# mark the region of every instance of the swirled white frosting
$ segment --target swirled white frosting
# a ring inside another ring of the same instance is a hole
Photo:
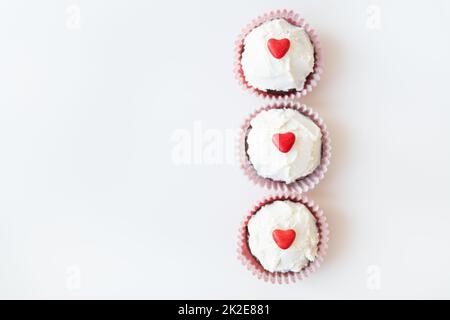
[[[295,26],[283,19],[276,19],[267,22],[255,28],[248,34],[244,40],[244,50],[242,54],[241,64],[245,79],[252,86],[262,91],[273,90],[287,91],[291,89],[295,89],[299,91],[303,89],[305,80],[309,74],[313,71],[314,63],[314,49],[308,35],[303,28]],[[281,39],[286,38],[290,40],[290,47],[286,54],[280,59],[275,59],[270,52],[267,45],[268,39]]]
[[[320,129],[313,121],[296,110],[288,108],[283,109],[272,109],[260,112],[250,123],[251,128],[248,133],[247,138],[247,154],[251,163],[259,175],[265,178],[269,178],[276,181],[282,181],[288,184],[313,172],[319,165],[321,160],[322,138],[322,134]],[[274,134],[292,132],[295,136],[295,142],[289,152],[283,153],[274,145],[272,138]]]
[[[248,223],[248,242],[251,253],[256,257],[264,268],[271,272],[287,272],[291,271],[296,272],[301,271],[309,262],[314,260],[317,255],[319,239],[319,234],[315,218],[306,206],[300,203],[294,202],[287,200],[278,200],[264,206],[254,215],[251,218]],[[296,234],[294,241],[288,249],[280,249],[273,238],[272,232],[277,229],[285,230],[293,229]]]

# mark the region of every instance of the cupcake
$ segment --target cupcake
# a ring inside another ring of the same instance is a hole
[[[318,40],[313,30],[291,11],[279,11],[269,13],[254,21],[243,33],[237,42],[236,55],[236,74],[238,79],[246,88],[251,89],[256,93],[268,97],[291,97],[304,95],[316,85],[321,71],[321,59]]]
[[[295,103],[283,103],[271,105],[258,110],[247,119],[242,127],[241,138],[241,166],[249,178],[256,183],[271,188],[292,189],[302,192],[313,188],[323,176],[329,162],[330,150],[328,134],[323,123],[316,113],[305,106]]]
[[[248,215],[241,230],[239,242],[239,258],[260,277],[273,281],[277,278],[287,281],[303,278],[319,267],[326,250],[328,238],[328,226],[322,212],[312,202],[301,196],[284,195],[270,198],[263,201]]]

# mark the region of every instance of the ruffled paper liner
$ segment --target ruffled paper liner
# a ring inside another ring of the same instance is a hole
[[[305,20],[293,11],[283,10],[276,10],[264,14],[255,19],[243,29],[235,43],[235,51],[234,70],[235,76],[239,83],[247,90],[253,94],[266,98],[275,99],[299,98],[312,91],[313,88],[317,86],[317,83],[320,79],[320,75],[323,71],[323,57],[319,39],[314,30]],[[244,45],[244,40],[251,30],[270,20],[278,19],[282,18],[294,25],[303,28],[307,33],[314,48],[314,55],[315,61],[312,73],[306,79],[302,90],[294,92],[275,94],[266,92],[253,87],[246,81],[242,68],[241,61]]]
[[[255,206],[245,218],[240,227],[238,237],[238,258],[248,270],[259,279],[269,282],[278,284],[294,282],[298,280],[302,280],[310,275],[318,269],[323,261],[328,247],[329,231],[327,220],[322,211],[314,202],[308,199],[303,195],[296,195],[287,193],[269,197],[264,199]],[[260,208],[277,200],[289,200],[294,202],[301,203],[307,207],[316,219],[316,224],[319,234],[319,239],[317,255],[314,261],[311,262],[299,272],[270,272],[264,269],[260,263],[252,254],[248,245],[248,231],[247,226],[250,218],[260,210]]]
[[[291,192],[297,192],[301,193],[310,190],[315,187],[324,176],[330,163],[331,151],[331,141],[326,126],[320,116],[310,108],[303,104],[292,102],[277,102],[260,108],[248,116],[241,128],[237,147],[240,166],[244,173],[253,183],[269,189]],[[288,108],[296,110],[313,121],[320,129],[322,134],[322,145],[321,160],[319,165],[312,173],[293,182],[288,184],[282,181],[275,181],[271,179],[260,176],[251,163],[248,157],[246,147],[246,140],[252,119],[261,112],[273,109],[280,109],[282,108]]]

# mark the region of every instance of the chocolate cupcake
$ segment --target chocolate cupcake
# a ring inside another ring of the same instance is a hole
[[[302,279],[320,266],[326,251],[328,239],[328,225],[322,212],[314,203],[303,196],[295,195],[280,195],[263,200],[247,216],[241,229],[239,241],[239,256],[242,260],[257,276],[273,282],[277,280],[287,282],[291,280]]]
[[[237,42],[236,69],[237,77],[244,86],[258,94],[269,97],[291,97],[304,95],[313,88],[320,78],[321,68],[321,58],[318,39],[311,28],[301,19],[291,11],[278,11],[269,13],[257,19],[245,30]]]
[[[314,261],[317,255],[319,236],[316,220],[307,207],[300,203],[287,200],[277,200],[262,207],[251,217],[247,225],[249,250],[256,259],[260,262],[264,269],[270,272],[299,272],[312,261]]]
[[[330,150],[328,134],[323,123],[318,116],[305,106],[294,103],[281,103],[262,108],[250,116],[243,125],[241,136],[241,166],[252,181],[270,188],[293,189],[297,191],[306,191],[314,187],[323,176],[329,162]]]

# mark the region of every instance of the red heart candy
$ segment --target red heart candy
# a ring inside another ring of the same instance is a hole
[[[290,247],[294,240],[296,236],[296,232],[292,229],[284,230],[277,229],[272,232],[273,239],[280,248],[284,250]]]
[[[285,153],[289,152],[293,145],[294,145],[296,138],[293,132],[288,132],[286,133],[282,133],[274,134],[272,138],[272,141],[277,148],[278,148],[280,152]]]
[[[276,39],[272,38],[268,40],[267,45],[270,52],[276,59],[280,59],[286,54],[290,47],[290,40],[286,38],[282,39]]]

